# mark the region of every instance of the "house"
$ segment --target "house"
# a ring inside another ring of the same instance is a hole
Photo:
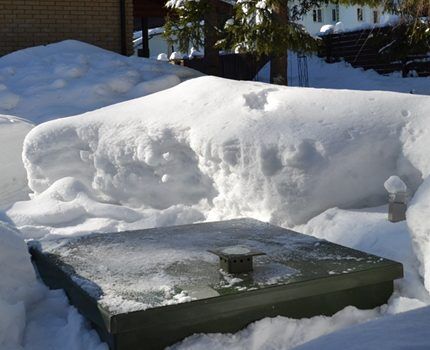
[[[316,7],[303,16],[298,22],[304,26],[311,35],[316,35],[320,33],[322,27],[326,25],[335,25],[341,21],[341,30],[349,30],[371,28],[376,25],[382,25],[388,18],[382,6],[372,8],[368,6],[347,6],[330,3],[320,7]],[[149,37],[150,57],[156,57],[160,53],[170,53],[174,50],[178,47],[170,47],[166,41],[162,36],[162,30],[150,30]]]
[[[0,5],[0,56],[28,47],[39,45],[43,45],[68,39],[80,40],[113,51],[127,55],[131,55],[134,51],[133,36],[133,28],[142,29],[143,33],[147,33],[148,29],[163,25],[167,10],[164,6],[166,0],[15,0],[1,0]],[[341,20],[345,29],[381,23],[382,8],[371,8],[364,6],[348,6],[329,4],[312,10],[300,21],[312,35],[318,33],[324,24],[335,24]],[[159,35],[154,37],[154,43],[158,38],[157,49],[149,51],[149,41],[147,35],[142,35],[140,55],[148,57],[154,56],[163,48],[168,48],[163,42]]]
[[[166,13],[163,0],[16,0],[1,0],[0,5],[0,56],[4,55],[17,50],[38,45],[43,45],[68,39],[80,40],[113,51],[124,54],[133,54],[133,26],[135,21],[139,21],[145,26],[150,25],[150,19],[164,17]]]
[[[314,35],[320,32],[321,27],[325,25],[334,25],[339,22],[342,22],[342,30],[349,30],[367,27],[370,27],[381,24],[385,17],[383,10],[383,7],[378,7],[372,8],[368,6],[347,6],[330,3],[321,7],[317,7],[310,11],[299,21],[307,30],[310,34]]]

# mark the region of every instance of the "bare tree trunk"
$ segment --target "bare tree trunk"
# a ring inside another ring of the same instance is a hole
[[[285,54],[278,55],[274,55],[271,60],[270,81],[271,83],[281,85],[288,85],[288,52],[285,52]],[[285,4],[274,6],[273,11],[274,16],[273,20],[283,25],[288,25],[289,19],[289,11],[285,1]]]
[[[288,53],[285,54],[280,56],[276,56],[272,57],[270,64],[270,83],[280,85],[288,85]]]
[[[215,46],[217,40],[215,31],[214,30],[218,23],[218,10],[216,7],[216,2],[213,0],[211,2],[213,8],[205,14],[205,24],[204,28],[205,42],[204,48],[205,50],[205,58],[204,56],[206,68],[204,73],[211,75],[219,75],[219,66],[220,68],[219,59],[219,53]]]

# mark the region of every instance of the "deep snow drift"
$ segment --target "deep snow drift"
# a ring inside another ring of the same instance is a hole
[[[420,166],[414,167],[404,155],[404,149],[414,155],[413,147],[403,146],[408,140],[403,134],[412,120],[423,118],[430,107],[430,98],[396,93],[321,90],[280,87],[251,82],[239,82],[211,77],[204,77],[188,81],[174,88],[143,98],[108,107],[79,116],[54,121],[38,126],[29,133],[25,141],[23,157],[34,199],[29,202],[18,202],[7,212],[15,223],[31,235],[51,233],[62,234],[164,225],[195,221],[248,216],[285,226],[301,224],[330,207],[358,207],[385,203],[387,194],[383,184],[393,173],[401,176],[411,190],[415,191],[421,180]]]
[[[176,66],[164,62],[136,57],[127,57],[87,44],[72,40],[68,40],[54,44],[29,48],[15,52],[0,58],[0,113],[17,116],[28,119],[37,124],[49,120],[81,113],[108,105],[153,93],[174,86],[186,79],[202,75],[198,72],[184,67]]]
[[[0,176],[0,209],[5,209],[16,201],[28,198],[26,174],[22,165],[21,156],[24,137],[34,125],[49,120],[81,113],[126,100],[147,95],[173,86],[187,79],[202,75],[196,71],[162,62],[136,57],[125,57],[82,42],[69,40],[50,45],[25,49],[0,58],[0,162],[2,169]]]

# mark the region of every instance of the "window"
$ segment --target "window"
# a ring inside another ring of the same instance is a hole
[[[322,10],[320,9],[317,9],[313,10],[313,21],[315,22],[319,22],[320,24],[323,20],[322,19]]]
[[[332,21],[335,22],[339,22],[339,4],[338,6],[337,4],[335,9],[332,9]]]
[[[374,10],[376,11],[373,11],[373,23],[375,24],[379,23],[379,15],[378,11]]]
[[[357,8],[357,21],[363,21],[363,9],[361,8]]]

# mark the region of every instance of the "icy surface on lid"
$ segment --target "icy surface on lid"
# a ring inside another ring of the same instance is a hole
[[[243,292],[301,281],[369,269],[376,264],[384,264],[385,259],[370,255],[288,230],[250,219],[237,219],[232,221],[199,224],[116,233],[97,234],[76,238],[42,242],[39,248],[58,266],[69,275],[75,283],[79,285],[111,313],[115,314],[215,297],[228,294]],[[206,250],[211,249],[220,249],[233,246],[247,247],[246,249],[262,251],[268,255],[254,257],[254,271],[248,274],[230,275],[219,269],[219,258]]]
[[[251,252],[251,250],[245,247],[241,246],[231,246],[233,247],[228,247],[222,250],[223,253],[226,254],[232,254],[230,255],[237,254],[247,254]]]

